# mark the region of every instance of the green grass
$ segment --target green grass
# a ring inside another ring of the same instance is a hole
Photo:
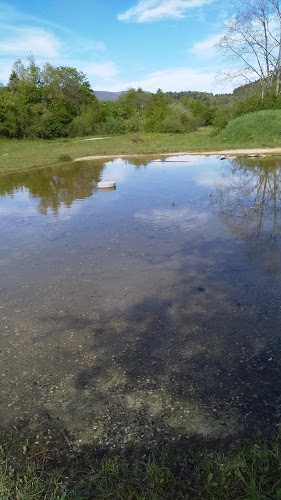
[[[67,156],[74,159],[78,157],[93,155],[136,154],[141,154],[178,151],[195,150],[201,145],[201,148],[206,148],[210,137],[210,129],[205,129],[189,134],[140,134],[144,142],[136,143],[132,141],[136,134],[129,134],[118,136],[114,136],[100,140],[67,139],[55,140],[51,141],[47,140],[28,140],[0,139],[0,171],[4,172],[44,166],[60,162],[61,158]]]
[[[111,137],[100,140],[71,139],[45,140],[18,140],[0,139],[0,172],[4,173],[11,171],[27,169],[34,167],[41,167],[61,162],[67,159],[93,155],[140,154],[180,152],[207,152],[213,150],[222,150],[238,148],[281,147],[281,110],[261,111],[242,116],[231,121],[219,134],[215,134],[212,127],[206,127],[188,134],[141,133],[137,135],[144,141],[134,141],[135,134],[129,134]]]
[[[231,147],[236,147],[238,143],[242,147],[248,146],[265,147],[281,147],[281,110],[265,110],[245,115],[232,120],[217,136],[215,141],[226,144]]]
[[[2,432],[0,451],[0,500],[77,500],[88,499],[105,500],[110,499],[119,500],[174,500],[178,499],[207,500],[265,500],[281,498],[280,447],[281,443],[279,435],[275,437],[268,443],[260,435],[252,442],[246,441],[234,451],[212,451],[198,443],[176,451],[165,447],[149,452],[126,450],[121,453],[113,455],[97,453],[87,449],[79,453],[72,451],[68,444],[62,445],[60,441],[46,442],[41,450],[37,441],[27,441],[15,434],[11,435]]]

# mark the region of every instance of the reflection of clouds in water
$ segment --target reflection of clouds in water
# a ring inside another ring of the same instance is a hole
[[[203,172],[205,173],[200,173],[200,174],[196,179],[197,184],[202,185],[200,186],[215,187],[227,187],[231,184],[233,184],[233,177],[230,178],[220,174],[216,172]]]
[[[209,214],[205,213],[200,213],[185,207],[177,209],[176,208],[170,209],[156,209],[149,211],[138,212],[134,215],[138,220],[145,223],[149,223],[162,229],[167,230],[178,230],[185,231],[196,228],[200,225],[200,230],[202,230],[202,225],[207,224],[209,218]]]
[[[58,208],[58,212],[57,217],[61,220],[67,220],[71,219],[71,217],[80,213],[82,209],[82,207],[81,200],[78,200],[72,204],[70,208],[64,205],[62,205]],[[48,210],[48,215],[53,215],[53,213],[51,209]]]
[[[0,196],[0,216],[10,215],[19,216],[39,216],[36,208],[37,204],[36,200],[31,200],[27,189],[22,188],[14,191],[12,195],[8,195]]]
[[[210,172],[202,173],[195,179],[198,185],[213,188],[217,190],[222,190],[223,195],[228,199],[235,199],[239,198],[243,195],[245,197],[249,197],[252,191],[255,187],[257,183],[257,180],[255,176],[252,172],[244,173],[241,177],[241,172],[234,173],[232,172],[226,173]]]
[[[135,160],[138,160],[138,166],[157,168],[165,166],[165,168],[173,168],[178,167],[187,168],[193,167],[196,165],[204,164],[205,159],[203,156],[183,155],[179,155],[175,156],[161,156],[152,158],[150,157],[136,157]],[[133,156],[129,158],[124,159],[120,158],[105,163],[102,178],[103,181],[112,180],[118,182],[122,182],[128,179],[130,175],[130,167],[135,167]],[[131,169],[131,175],[134,176],[134,169]]]
[[[113,161],[112,163],[112,161],[105,163],[104,168],[102,175],[102,181],[115,181],[116,183],[125,181],[128,177],[128,163],[127,161],[120,158],[119,158]]]
[[[252,163],[243,167],[243,159],[239,160],[235,159],[227,160],[221,163],[222,168],[218,169],[218,158],[216,156],[215,170],[210,170],[210,166],[209,162],[205,171],[201,171],[195,180],[200,185],[210,187],[233,187],[239,185],[254,187],[256,186],[256,181],[260,179],[260,176],[265,174],[266,170],[263,166],[261,167]]]

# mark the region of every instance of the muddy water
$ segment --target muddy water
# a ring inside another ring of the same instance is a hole
[[[164,161],[148,158],[80,163],[10,175],[0,177],[0,289],[1,293],[0,314],[0,425],[35,428],[43,421],[59,426],[78,443],[98,443],[103,446],[145,445],[194,435],[224,437],[275,427],[281,411],[281,327],[281,285],[280,230],[281,160],[272,158],[222,161],[216,157],[172,157]],[[98,180],[116,180],[117,190],[109,192],[98,192]]]

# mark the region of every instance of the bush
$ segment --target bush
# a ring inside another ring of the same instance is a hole
[[[106,135],[116,134],[120,133],[124,133],[125,130],[124,121],[118,118],[112,117],[114,116],[109,116],[104,122],[100,124],[99,128],[99,132]]]
[[[70,124],[68,128],[68,133],[70,137],[85,136],[92,135],[96,133],[98,129],[98,124],[100,117],[99,108],[96,102],[94,101],[93,105],[83,106],[80,114],[75,117]]]
[[[58,158],[58,162],[60,163],[65,162],[71,162],[72,160],[72,159],[68,154],[64,154],[62,155]]]
[[[143,130],[144,123],[144,119],[142,115],[140,114],[135,114],[125,121],[124,122],[125,132],[138,132],[142,130]]]
[[[161,127],[161,132],[168,133],[184,133],[185,131],[185,127],[181,120],[180,116],[175,114],[171,114],[166,116],[162,122]]]
[[[68,133],[69,137],[79,137],[92,135],[94,134],[96,130],[95,125],[92,121],[90,114],[84,113],[80,115],[75,117],[70,124],[68,128]]]

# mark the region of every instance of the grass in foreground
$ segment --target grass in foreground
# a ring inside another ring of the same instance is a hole
[[[40,499],[57,500],[108,499],[133,500],[195,499],[214,500],[261,500],[281,498],[281,484],[280,437],[276,436],[269,444],[259,435],[253,443],[246,441],[235,451],[226,452],[205,450],[197,446],[191,446],[184,451],[173,451],[166,447],[150,453],[138,452],[125,452],[113,455],[96,455],[88,450],[76,455],[69,447],[64,449],[60,443],[52,442],[42,450],[36,449],[36,443],[23,441],[17,436],[2,433],[0,451],[0,500],[35,500]]]
[[[197,150],[198,147],[207,148],[208,142],[210,138],[210,129],[205,129],[189,134],[141,134],[142,142],[134,142],[135,134],[129,134],[118,136],[114,136],[99,140],[71,139],[61,139],[49,141],[43,140],[24,140],[4,139],[0,140],[0,172],[6,172],[50,165],[59,162],[64,161],[64,158],[73,159],[80,157],[93,155],[138,154],[145,154],[161,152],[171,152],[191,150]]]
[[[215,134],[212,127],[202,128],[195,132],[186,134],[141,133],[137,135],[142,139],[137,141],[136,134],[129,134],[111,137],[99,140],[76,139],[44,140],[16,140],[0,139],[0,173],[50,165],[79,157],[95,155],[138,154],[181,152],[190,152],[194,151],[203,152],[238,148],[275,147],[281,147],[281,110],[270,110],[268,111],[261,111],[242,116],[230,122],[219,134]]]

